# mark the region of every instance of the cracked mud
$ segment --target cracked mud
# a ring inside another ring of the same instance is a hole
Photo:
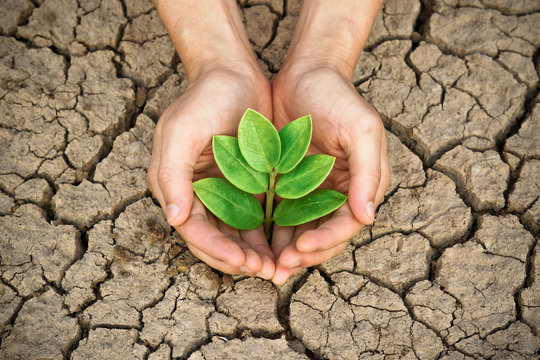
[[[0,359],[191,359],[352,359],[538,359],[540,355],[540,99],[539,91],[540,3],[534,0],[386,0],[353,75],[355,88],[378,109],[387,130],[392,177],[390,188],[373,225],[361,231],[341,255],[317,267],[303,270],[280,288],[265,280],[220,274],[192,256],[181,238],[171,229],[145,187],[145,174],[151,151],[153,130],[160,113],[188,86],[184,71],[150,0],[12,0],[0,4]],[[268,78],[280,69],[300,8],[300,0],[240,0],[239,4],[251,43]]]

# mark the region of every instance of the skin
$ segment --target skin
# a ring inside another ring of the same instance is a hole
[[[186,90],[161,116],[156,127],[151,159],[147,176],[147,185],[161,205],[167,216],[168,222],[177,229],[194,255],[213,267],[227,273],[245,273],[270,279],[273,275],[275,259],[262,230],[239,231],[226,225],[207,212],[199,200],[193,196],[192,182],[204,177],[218,176],[219,172],[212,155],[211,140],[213,135],[224,134],[235,135],[242,115],[247,107],[255,109],[268,117],[272,118],[271,91],[270,85],[259,68],[244,30],[236,5],[234,1],[200,1],[196,0],[176,1],[164,0],[154,2],[185,69],[189,84]]]
[[[378,114],[356,91],[351,82],[353,70],[381,5],[382,0],[312,0],[304,2],[285,62],[271,85],[261,72],[242,24],[236,3],[230,0],[199,1],[195,0],[154,0],[155,5],[181,59],[188,78],[188,88],[161,116],[157,125],[147,179],[148,186],[165,211],[169,223],[177,229],[194,255],[213,267],[227,273],[243,273],[260,276],[281,285],[300,268],[319,264],[342,252],[355,234],[374,219],[374,210],[383,198],[389,183],[389,171],[384,130]],[[239,231],[224,224],[209,213],[193,194],[192,182],[204,177],[220,175],[211,152],[212,135],[225,134],[235,136],[241,116],[249,106],[273,121],[278,130],[294,119],[309,113],[313,120],[313,138],[309,153],[326,153],[336,157],[336,166],[323,185],[348,194],[350,200],[330,216],[296,227],[275,227],[270,247],[266,242],[262,228],[250,231]]]
[[[322,187],[332,188],[349,195],[348,202],[330,216],[293,228],[275,227],[272,246],[277,262],[273,281],[280,285],[301,268],[319,264],[339,254],[346,248],[350,238],[360,231],[363,226],[373,222],[375,208],[382,200],[389,185],[390,172],[388,163],[386,138],[381,120],[372,106],[358,94],[352,83],[353,71],[381,5],[380,1],[348,1],[304,1],[294,34],[285,61],[272,85],[273,101],[273,121],[278,129],[300,116],[310,113],[313,120],[313,137],[309,152],[330,154],[336,157],[335,166]]]

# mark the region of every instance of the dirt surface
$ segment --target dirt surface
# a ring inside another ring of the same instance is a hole
[[[532,0],[387,0],[355,71],[354,85],[381,113],[388,135],[393,182],[373,226],[362,231],[342,255],[314,268],[304,270],[279,288],[261,279],[219,274],[192,256],[179,236],[173,233],[145,186],[145,172],[149,160],[153,130],[160,113],[187,87],[183,69],[150,0],[12,0],[0,4],[0,359],[182,359],[199,360],[222,359],[539,359],[540,353],[540,97],[538,90],[540,34],[540,1]],[[299,10],[299,0],[242,0],[240,5],[251,42],[268,77],[279,71]]]

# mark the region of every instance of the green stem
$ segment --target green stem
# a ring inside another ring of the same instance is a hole
[[[269,175],[269,187],[266,193],[266,209],[264,223],[264,229],[267,240],[269,240],[271,235],[271,227],[273,219],[272,217],[273,207],[273,203],[275,192],[275,180],[277,173],[273,168]]]

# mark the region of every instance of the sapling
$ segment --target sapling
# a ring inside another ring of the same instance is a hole
[[[247,109],[240,122],[238,129],[238,138],[222,135],[213,136],[212,144],[215,161],[225,178],[204,178],[193,183],[194,190],[198,197],[211,212],[225,223],[237,229],[249,230],[257,228],[263,223],[266,236],[269,240],[273,221],[279,226],[296,226],[317,219],[334,211],[346,201],[347,197],[342,193],[329,189],[317,189],[331,171],[335,161],[333,156],[321,154],[305,156],[311,141],[312,131],[312,122],[309,114],[289,123],[278,132],[271,122],[253,109]],[[261,204],[255,195],[266,193],[264,212]],[[275,193],[283,199],[274,209]]]

